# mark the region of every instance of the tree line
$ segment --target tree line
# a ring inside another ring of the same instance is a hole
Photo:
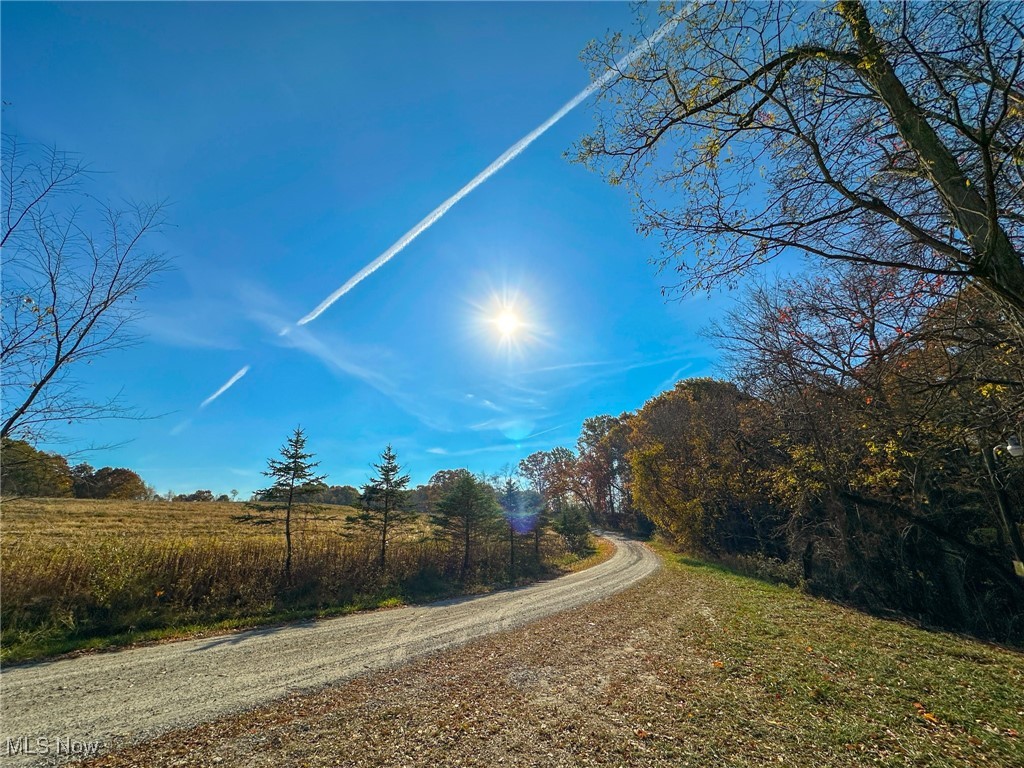
[[[159,495],[154,486],[147,484],[136,471],[121,467],[103,467],[96,469],[86,462],[71,465],[66,457],[58,453],[39,450],[26,441],[2,438],[0,470],[0,489],[5,496],[132,500],[188,502],[223,502],[236,501],[238,490],[217,496],[209,489],[200,489],[190,493],[177,494],[172,490]],[[332,489],[328,489],[323,495],[328,496]]]
[[[5,496],[21,496],[67,498],[114,499],[131,500],[152,498],[155,493],[136,472],[126,468],[106,467],[95,469],[87,463],[80,463],[72,467],[63,455],[38,450],[25,441],[2,438],[2,461],[0,468],[0,488]]]
[[[576,447],[536,453],[522,463],[539,487],[570,495],[600,524],[639,532],[652,525],[684,549],[759,573],[806,585],[815,592],[885,612],[898,612],[928,622],[1002,639],[1024,640],[1024,545],[1021,540],[1024,476],[1020,426],[1024,421],[1024,334],[999,305],[978,290],[871,265],[832,266],[820,274],[750,287],[739,307],[710,333],[728,356],[732,380],[690,379],[653,398],[633,413],[587,419]]]
[[[325,504],[324,499],[351,497],[352,486],[329,486],[302,429],[296,429],[267,466],[268,485],[247,502],[231,505],[238,527],[231,533],[204,535],[182,528],[137,536],[87,536],[70,548],[60,537],[36,537],[4,554],[3,646],[7,647],[71,644],[174,627],[218,625],[229,619],[247,624],[444,598],[486,587],[523,583],[555,574],[590,551],[585,518],[571,499],[539,495],[510,468],[497,477],[486,477],[462,468],[441,471],[415,489],[392,447],[385,447],[351,505]],[[174,516],[173,506],[154,499],[148,503]],[[213,495],[208,491],[196,491],[197,501]],[[5,470],[12,452],[4,448]]]
[[[358,496],[358,511],[345,517],[352,527],[377,543],[377,567],[386,574],[390,544],[403,537],[423,539],[428,529],[436,539],[445,540],[458,556],[457,578],[464,583],[471,572],[472,560],[480,542],[502,537],[506,540],[509,578],[517,576],[517,552],[528,553],[536,567],[542,561],[541,540],[547,528],[559,532],[569,549],[579,554],[589,546],[589,525],[584,512],[563,491],[534,482],[532,488],[522,486],[521,475],[510,467],[498,476],[475,475],[466,468],[440,470],[426,484],[410,489],[410,480],[389,443],[372,466],[374,471]],[[271,457],[263,474],[272,480],[270,485],[254,494],[249,514],[237,516],[241,522],[261,524],[268,522],[268,516],[283,515],[285,541],[284,576],[290,580],[293,560],[293,513],[316,514],[319,506],[315,501],[326,492],[326,475],[318,474],[315,454],[307,449],[305,431],[297,426],[280,450],[278,457]],[[524,464],[522,477],[530,477]]]

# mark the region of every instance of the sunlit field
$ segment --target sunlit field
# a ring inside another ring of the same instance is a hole
[[[433,537],[426,520],[416,520],[389,544],[386,571],[379,568],[379,542],[344,519],[356,510],[342,506],[300,507],[293,514],[293,562],[290,582],[283,574],[285,547],[282,520],[241,503],[126,502],[110,500],[18,499],[3,502],[3,660],[11,661],[42,657],[78,649],[102,647],[292,619],[331,615],[519,583],[577,567],[582,558],[567,551],[559,535],[547,535],[542,540],[538,558],[527,539],[517,542],[516,569],[510,571],[507,539],[499,533],[481,537],[473,544],[470,571],[460,580],[461,553],[453,550],[449,541]]]
[[[274,520],[265,525],[240,524],[235,518],[256,512],[241,502],[188,502],[134,501],[62,498],[21,498],[3,501],[2,516],[3,547],[5,552],[12,546],[66,543],[68,537],[113,535],[139,539],[145,538],[221,536],[257,538],[269,535],[283,535],[283,520]],[[299,514],[296,518],[298,528],[313,533],[344,533],[349,530],[344,518],[358,511],[350,507],[325,506],[308,514]]]
[[[238,766],[557,767],[1024,768],[1024,0],[604,2],[0,3],[0,190],[0,682],[0,716],[10,733],[0,768],[81,757],[119,768]]]

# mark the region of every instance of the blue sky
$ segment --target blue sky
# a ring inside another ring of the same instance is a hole
[[[84,385],[98,395],[123,389],[125,400],[160,418],[72,427],[62,451],[92,444],[120,444],[84,457],[95,466],[131,466],[161,492],[261,487],[261,471],[295,425],[302,424],[332,483],[365,483],[370,464],[389,441],[418,484],[442,467],[494,471],[536,450],[574,443],[584,417],[634,409],[679,378],[711,373],[716,354],[698,333],[728,302],[698,297],[666,305],[658,291],[664,281],[649,263],[659,244],[635,234],[629,197],[562,155],[591,126],[589,103],[567,116],[402,252],[301,331],[282,337],[276,332],[302,316],[589,83],[578,54],[589,40],[632,26],[630,6],[616,3],[217,4],[137,3],[3,3],[2,76],[4,132],[78,153],[98,170],[95,187],[107,199],[169,200],[172,227],[151,244],[172,258],[175,266],[145,298],[144,342],[90,366]],[[514,303],[525,325],[508,345],[491,322],[503,301]],[[198,405],[246,364],[249,373],[204,409]]]

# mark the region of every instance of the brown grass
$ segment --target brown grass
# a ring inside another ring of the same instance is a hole
[[[289,620],[338,614],[361,609],[434,599],[504,585],[508,579],[508,551],[503,536],[474,543],[471,572],[460,580],[460,554],[444,542],[428,538],[426,521],[410,526],[405,536],[389,544],[387,571],[378,567],[378,543],[344,521],[351,508],[329,507],[293,514],[293,567],[290,581],[283,574],[285,547],[282,521],[263,526],[236,522],[233,517],[254,512],[241,503],[126,502],[105,500],[17,499],[3,504],[3,535],[0,551],[3,563],[2,642],[0,657],[6,662],[38,659],[82,649],[101,648]],[[542,562],[534,562],[525,541],[517,558],[517,581],[524,582],[565,570],[579,559],[568,554],[559,536],[545,536]]]
[[[135,538],[161,539],[169,537],[248,536],[260,537],[269,534],[283,535],[283,521],[277,521],[267,526],[240,525],[231,518],[252,512],[241,502],[185,502],[18,498],[4,500],[0,506],[0,529],[5,550],[24,544],[66,544],[69,539],[79,541],[86,537],[103,537],[114,535]],[[343,533],[350,529],[344,518],[358,511],[350,507],[325,506],[315,515],[297,515],[298,525],[312,532],[329,533]]]
[[[616,550],[615,544],[609,539],[594,537],[593,542],[593,552],[585,557],[577,558],[571,555],[566,555],[563,559],[565,563],[557,563],[564,572],[571,573],[581,571],[599,564],[611,558]]]

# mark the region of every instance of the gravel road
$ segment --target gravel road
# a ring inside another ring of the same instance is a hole
[[[481,636],[515,628],[534,620],[589,603],[629,587],[658,569],[659,558],[641,544],[607,533],[618,549],[610,559],[589,569],[546,582],[477,597],[458,598],[427,605],[372,612],[316,622],[289,625],[12,668],[1,671],[2,723],[0,730],[0,762],[5,766],[53,764],[70,753],[90,753],[98,741],[100,751],[151,738],[161,733],[263,705],[288,694],[320,688],[377,669],[394,666],[421,655],[459,646]]]

